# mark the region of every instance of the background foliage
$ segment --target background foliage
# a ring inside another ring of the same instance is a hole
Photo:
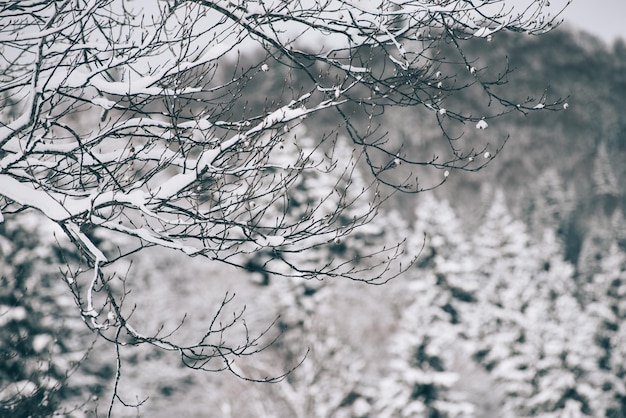
[[[359,236],[320,249],[314,261],[343,258],[358,265],[358,250],[391,245],[406,235],[406,257],[420,253],[417,264],[407,274],[381,287],[331,280],[293,281],[286,277],[264,277],[262,269],[233,270],[198,259],[182,259],[167,250],[152,250],[119,272],[143,292],[128,296],[127,304],[139,297],[145,308],[133,318],[148,329],[168,333],[179,327],[180,339],[201,334],[227,292],[238,293],[235,302],[247,310],[248,327],[263,333],[268,323],[279,317],[267,337],[280,339],[262,357],[239,365],[271,376],[307,360],[283,381],[273,384],[252,384],[219,374],[193,373],[181,367],[179,356],[148,348],[130,348],[121,355],[128,361],[118,381],[125,400],[145,416],[251,416],[350,417],[381,416],[472,417],[565,416],[626,417],[624,294],[626,290],[626,183],[618,181],[626,175],[626,122],[621,115],[626,107],[626,45],[621,41],[610,47],[585,34],[556,31],[536,39],[499,35],[493,42],[477,41],[470,52],[485,61],[508,54],[520,94],[550,85],[551,95],[569,96],[566,112],[523,116],[514,113],[489,125],[495,141],[511,133],[504,151],[481,172],[450,177],[436,192],[414,196],[394,195],[378,218]],[[73,303],[58,272],[68,258],[75,257],[64,243],[42,241],[35,218],[25,218],[20,226],[0,226],[0,336],[0,399],[20,399],[18,404],[1,403],[0,407],[19,416],[45,416],[56,410],[75,416],[90,416],[106,407],[114,382],[115,355],[102,346],[91,347],[93,338],[66,312]],[[418,111],[405,109],[381,116],[390,137],[408,141],[407,153],[435,153],[443,145],[438,127]],[[305,178],[292,189],[292,204],[308,199],[315,188],[315,178]],[[259,97],[268,96],[281,79],[278,75],[259,88]],[[321,136],[324,124],[312,120],[303,136]],[[468,107],[479,106],[475,92],[454,98]],[[155,320],[150,312],[166,313],[167,321]],[[120,405],[116,416],[136,413]],[[262,258],[250,262],[262,266]]]

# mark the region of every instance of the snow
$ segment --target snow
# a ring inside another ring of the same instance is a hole
[[[32,396],[37,391],[38,387],[34,382],[27,380],[22,380],[9,384],[3,388],[3,400],[8,399],[20,397],[27,398]]]
[[[175,249],[183,251],[186,255],[194,255],[200,253],[201,249],[186,245],[179,241],[165,239],[158,236],[152,231],[145,228],[130,228],[117,224],[114,226],[108,226],[112,229],[132,235],[140,238],[147,242],[148,242],[167,248]]]
[[[31,116],[30,112],[24,112],[21,116],[12,122],[7,124],[8,125],[0,124],[0,131],[0,143],[4,142],[4,140],[10,136],[14,132],[22,128],[27,125],[30,121]],[[29,108],[31,103],[26,103],[24,107]]]
[[[292,109],[287,106],[285,106],[273,112],[267,116],[264,120],[264,126],[268,127],[278,123],[287,122],[303,116],[307,113],[307,109],[303,107],[299,108]],[[340,91],[338,88],[336,91]]]
[[[340,68],[345,71],[347,72],[356,73],[366,73],[370,71],[367,68],[363,67],[357,67],[350,65],[341,65]]]
[[[100,96],[99,96],[92,99],[91,102],[96,105],[108,110],[109,109],[113,108],[115,104],[116,103],[112,101]]]
[[[390,60],[404,70],[408,69],[409,65],[408,62],[404,61],[401,61],[394,57],[393,55],[389,54],[388,57]]]
[[[542,109],[546,106],[542,103],[541,103],[537,104],[537,105],[532,108],[538,110],[541,109]]]
[[[107,314],[107,320],[111,323],[115,323],[116,319],[117,321],[117,316],[114,311],[109,311]]]
[[[16,180],[12,177],[0,177],[0,192],[6,191],[22,201],[36,207],[56,220],[61,221],[81,210],[90,210],[90,203],[95,205],[108,202],[115,204],[129,203],[136,207],[143,207],[154,198],[148,194],[137,191],[126,194],[103,193],[91,198],[75,199],[64,201],[59,195],[46,193],[35,185],[27,185]],[[243,134],[222,143],[223,147],[205,151],[199,155],[197,160],[190,160],[191,168],[179,174],[168,172],[168,178],[152,187],[157,199],[168,199],[185,189],[196,181],[200,171],[209,168],[215,163],[215,159],[232,141],[243,141],[256,136]],[[78,74],[77,79],[72,76],[80,71],[67,75],[68,82],[80,85],[84,82],[105,86],[103,92],[114,91],[118,93],[130,91],[138,94],[160,92],[160,88],[152,87],[156,81],[162,80],[162,76],[178,70],[171,68],[167,71],[149,75],[140,83],[131,82],[119,83],[104,82],[99,73],[88,75]],[[305,115],[307,109],[286,107],[269,114],[260,129]],[[183,244],[167,237],[165,232],[160,235],[146,228],[130,231],[145,240],[172,248]],[[202,64],[216,58],[224,49],[219,45],[212,46],[200,59],[182,63],[181,70]],[[205,118],[182,123],[180,127],[195,129],[194,134],[209,130],[214,126]],[[285,245],[285,237],[277,235],[267,235],[255,240],[258,245],[269,247]],[[80,229],[74,225],[72,229],[98,260],[104,260],[103,256],[88,238],[81,234]],[[102,96],[91,98],[92,103],[105,109],[112,109],[116,103]],[[368,72],[367,68],[342,65],[344,71],[355,73]],[[155,126],[163,126],[166,131],[169,126],[166,122],[154,121],[145,118],[146,125]],[[76,143],[58,145],[54,144],[46,145],[42,143],[41,147],[55,147],[77,148]],[[490,36],[487,32],[492,30],[481,27],[474,36]],[[115,153],[108,153],[100,161],[105,162],[114,160]],[[483,120],[476,123],[476,129],[486,129],[489,125]],[[259,69],[265,73],[270,70],[269,64],[263,64]],[[440,115],[446,115],[446,109],[442,108],[437,110]],[[443,175],[446,179],[450,174],[450,170],[444,170]],[[491,158],[491,153],[484,152],[485,159]],[[148,152],[157,155],[160,151],[153,149]],[[170,152],[163,150],[165,160]],[[319,181],[314,181],[314,188],[319,187]],[[437,245],[438,241],[435,236],[432,241]],[[438,377],[446,377],[452,382],[451,375]],[[379,13],[378,9],[372,9],[372,13]],[[142,119],[138,119],[140,126],[144,123]],[[442,73],[437,73],[436,77],[440,79]],[[83,164],[91,164],[87,158]],[[475,69],[471,66],[470,73],[474,73]],[[341,91],[338,87],[337,94],[339,98]],[[118,125],[110,129],[120,129]],[[396,158],[395,163],[399,164],[400,160]],[[143,151],[138,146],[139,154]],[[188,252],[190,247],[185,247]],[[438,87],[442,87],[441,81]]]
[[[29,316],[26,310],[23,306],[16,306],[0,305],[0,327],[4,327],[8,323],[12,321],[22,321]]]
[[[32,341],[32,346],[34,351],[37,352],[42,352],[52,341],[52,337],[48,334],[36,334]]]
[[[89,198],[92,202],[88,208],[95,207],[102,205],[105,205],[110,202],[121,203],[128,203],[136,207],[141,208],[146,204],[149,199],[148,194],[140,190],[136,189],[126,193],[116,193],[113,191],[109,191],[102,193],[94,193],[94,195]],[[88,206],[84,203],[86,199],[78,200],[79,204],[78,207],[83,207]],[[72,212],[75,213],[79,213],[80,209]]]
[[[125,120],[120,123],[113,126],[110,130],[111,131],[130,128],[151,127],[171,128],[172,124],[165,121],[152,118],[138,117],[140,118],[133,118]]]
[[[262,236],[256,239],[256,243],[262,247],[274,247],[279,246],[284,244],[285,240],[285,238],[281,236],[274,236],[269,235],[265,236]]]
[[[222,151],[223,150],[233,145],[241,139],[241,135],[236,135],[228,141],[226,141],[217,148],[203,151],[199,158],[198,157],[197,169],[199,172],[207,169],[212,166],[212,164]]]
[[[196,128],[202,130],[207,130],[212,129],[213,125],[208,119],[204,118],[200,118],[200,119],[181,123],[176,126],[179,128],[185,129],[190,128]]]
[[[82,10],[82,14],[77,16],[72,19],[68,19],[66,23],[60,26],[52,25],[52,27],[45,30],[32,30],[32,26],[27,26],[27,29],[21,32],[11,33],[11,31],[6,31],[12,35],[0,35],[0,43],[5,43],[31,41],[44,39],[49,36],[61,32],[66,29],[74,26],[78,22],[82,20],[86,17],[92,14],[95,6],[91,7],[87,7]],[[32,7],[28,2],[23,7]]]
[[[90,199],[71,199],[67,198],[62,203],[56,200],[49,194],[42,190],[34,189],[31,184],[20,182],[13,178],[7,175],[0,175],[0,194],[24,206],[32,207],[40,211],[50,219],[58,222],[63,221],[79,213],[88,211],[91,207]],[[85,246],[88,251],[99,261],[106,261],[106,257],[102,253],[91,241],[87,236],[82,233],[76,224],[72,223],[67,223],[68,228]]]
[[[62,204],[55,200],[48,194],[41,190],[34,189],[30,183],[23,183],[6,174],[0,174],[0,194],[18,203],[23,206],[33,207],[39,210],[52,220],[59,221],[69,218],[71,215],[68,211]]]
[[[488,38],[494,33],[502,29],[504,25],[501,25],[497,27],[492,29],[488,27],[483,27],[479,28],[476,32],[473,33],[473,36],[476,37]]]
[[[192,62],[185,62],[181,63],[180,67],[174,68],[171,72],[175,72],[184,71],[189,69],[209,62],[214,61],[231,50],[232,46],[229,42],[224,42],[222,43],[218,43],[209,47],[208,51],[198,59]]]
[[[85,246],[88,251],[94,256],[95,260],[96,270],[99,263],[108,261],[104,255],[79,228],[75,223],[68,224],[68,228]]]
[[[157,193],[155,197],[158,199],[162,199],[166,200],[170,198],[186,188],[196,180],[197,176],[195,172],[190,170],[184,173],[180,173],[172,177],[162,184],[158,189]]]
[[[85,84],[95,87],[100,91],[108,94],[124,96],[127,95],[138,95],[142,94],[154,96],[168,94],[168,95],[193,93],[201,91],[201,88],[196,88],[188,87],[175,90],[154,86],[165,77],[168,75],[168,71],[161,71],[151,75],[146,75],[130,79],[126,82],[116,81],[108,81],[101,73],[107,68],[101,68],[94,71],[88,76],[84,82],[75,83],[70,87],[81,87]],[[72,80],[74,76],[68,78]]]

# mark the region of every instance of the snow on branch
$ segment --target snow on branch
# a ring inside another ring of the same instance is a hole
[[[263,255],[267,274],[308,278],[339,277],[379,284],[404,271],[401,245],[384,246],[346,260],[336,256],[313,265],[305,255],[326,247],[347,255],[345,240],[385,235],[379,228],[361,228],[372,224],[387,196],[396,191],[415,193],[439,186],[454,171],[478,171],[497,155],[499,148],[485,149],[497,133],[497,117],[510,112],[527,113],[564,108],[563,101],[543,91],[539,100],[524,93],[522,100],[504,87],[510,70],[505,56],[493,72],[465,47],[487,44],[502,32],[540,34],[556,27],[561,10],[541,0],[519,10],[500,0],[464,1],[326,1],[196,0],[150,3],[121,0],[82,0],[58,2],[15,2],[0,7],[0,109],[0,211],[5,222],[27,210],[37,210],[66,232],[94,274],[86,284],[69,281],[82,314],[95,329],[105,332],[97,318],[106,308],[115,312],[111,322],[124,327],[135,338],[167,349],[174,347],[166,338],[146,337],[127,324],[121,296],[109,285],[116,262],[149,247],[157,246],[247,269],[252,256]],[[444,140],[436,155],[418,155],[410,143],[401,143],[404,133],[428,136],[429,122]],[[405,125],[391,133],[383,124],[399,108],[421,109],[412,113],[397,113]],[[453,98],[467,93],[479,98],[481,109],[467,109]],[[238,352],[217,351],[226,368],[237,374],[229,358]],[[477,127],[463,136],[465,126]],[[308,190],[306,197],[296,195],[299,190]]]

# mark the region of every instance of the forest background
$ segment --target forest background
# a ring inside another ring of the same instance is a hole
[[[484,60],[508,55],[515,70],[510,80],[521,91],[538,91],[549,85],[552,95],[568,97],[568,109],[558,113],[506,116],[489,125],[495,140],[511,135],[503,151],[480,173],[451,174],[439,189],[414,196],[396,194],[386,202],[385,211],[353,242],[340,242],[334,250],[338,255],[392,244],[405,237],[406,261],[419,254],[416,264],[404,275],[380,287],[344,281],[290,281],[264,277],[262,272],[232,270],[197,259],[187,259],[161,248],[143,254],[123,271],[135,289],[126,302],[141,301],[134,319],[148,329],[172,332],[184,321],[177,334],[182,339],[201,333],[227,293],[241,309],[245,308],[249,329],[262,331],[278,317],[267,337],[279,337],[262,356],[243,366],[276,376],[307,359],[281,382],[270,384],[245,382],[222,373],[201,373],[182,368],[179,357],[146,347],[123,350],[126,363],[118,383],[125,402],[139,406],[116,405],[114,416],[261,416],[284,417],[377,416],[481,417],[530,416],[626,416],[626,324],[626,220],[626,185],[620,181],[626,173],[626,121],[621,115],[626,104],[626,45],[622,40],[608,46],[590,35],[559,30],[536,39],[502,35],[490,43],[472,43]],[[73,314],[73,300],[58,278],[58,264],[72,255],[63,242],[41,241],[52,235],[38,229],[36,216],[0,225],[1,335],[3,400],[12,392],[27,394],[19,408],[27,416],[60,411],[73,417],[105,414],[115,382],[115,348],[93,337]],[[436,153],[441,144],[440,128],[415,110],[400,110],[381,116],[390,135],[408,143],[407,153]],[[259,98],[268,96],[282,84],[284,74],[269,71],[259,90]],[[293,192],[304,201],[315,192],[318,179],[305,179]],[[320,136],[326,123],[303,123],[301,136]],[[460,94],[454,100],[470,105],[478,98]]]

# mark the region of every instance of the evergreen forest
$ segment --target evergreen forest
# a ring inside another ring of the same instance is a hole
[[[431,170],[420,178],[421,187],[441,186],[416,194],[381,189],[387,200],[374,219],[341,240],[305,253],[283,253],[288,262],[321,265],[339,259],[357,272],[372,261],[362,256],[399,244],[406,272],[381,286],[347,280],[293,279],[273,276],[263,271],[279,249],[254,254],[243,271],[160,248],[149,249],[119,266],[118,273],[132,290],[125,295],[126,306],[141,305],[132,318],[147,330],[183,341],[200,337],[226,300],[230,303],[221,318],[226,322],[242,313],[247,327],[230,329],[223,339],[260,334],[266,349],[237,363],[244,375],[285,376],[274,383],[251,383],[226,373],[196,371],[182,366],[180,355],[148,346],[119,348],[95,337],[76,315],[74,301],[60,272],[78,256],[62,234],[43,230],[36,213],[0,223],[0,416],[133,416],[160,417],[423,417],[427,418],[586,417],[626,418],[626,181],[626,51],[624,40],[608,46],[590,35],[563,28],[539,37],[500,35],[491,42],[479,38],[468,45],[470,55],[480,56],[485,71],[499,72],[507,64],[520,97],[547,88],[550,95],[566,98],[567,106],[559,112],[511,113],[489,123],[490,143],[484,152],[489,164],[478,172]],[[298,220],[315,201],[338,206],[341,199],[367,200],[368,173],[352,159],[348,141],[339,134],[333,154],[340,164],[338,177],[303,175],[290,187],[288,215]],[[389,141],[402,141],[405,154],[433,154],[445,146],[436,119],[409,107],[380,115],[381,127]],[[315,139],[337,126],[337,121],[314,116],[296,128],[300,148],[326,159],[323,149],[315,149]],[[259,106],[291,76],[270,72],[259,88]],[[318,194],[342,184],[341,173],[349,171],[360,195],[335,197]],[[456,107],[479,108],[481,100],[472,89],[452,97]],[[112,411],[108,410],[114,388],[121,398]],[[356,204],[345,219],[360,215]],[[106,234],[93,237],[106,247]],[[468,137],[454,139],[461,150]],[[116,349],[124,365],[118,370]],[[472,126],[465,135],[478,135]],[[287,145],[280,152],[296,152]]]

